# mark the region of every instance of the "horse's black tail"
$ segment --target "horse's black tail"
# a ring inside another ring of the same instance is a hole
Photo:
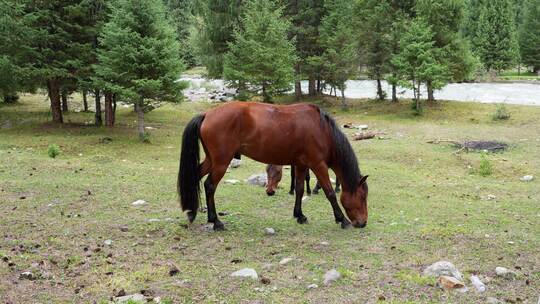
[[[199,165],[200,155],[199,148],[200,128],[205,116],[203,114],[195,117],[188,123],[183,132],[181,152],[180,163],[177,186],[177,190],[180,197],[181,206],[183,211],[187,211],[187,215],[190,222],[193,222],[196,217],[199,206],[200,191],[199,174]]]

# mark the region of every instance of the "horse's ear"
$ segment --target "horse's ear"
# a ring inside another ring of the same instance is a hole
[[[369,176],[370,175],[367,175],[363,176],[360,180],[359,185],[360,185],[364,184]]]

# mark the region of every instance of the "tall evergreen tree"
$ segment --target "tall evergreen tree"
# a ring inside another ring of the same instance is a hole
[[[540,73],[540,0],[530,0],[526,6],[523,23],[520,30],[519,39],[521,59],[523,63],[532,67],[535,73]]]
[[[469,22],[476,22],[476,25],[470,27],[470,38],[473,48],[473,50],[480,59],[487,70],[494,70],[498,72],[513,65],[517,62],[519,55],[519,48],[517,40],[517,35],[514,18],[515,17],[514,6],[510,0],[483,0],[478,3],[479,7],[479,16],[468,16],[477,19]]]
[[[322,57],[323,61],[323,77],[326,81],[337,94],[336,89],[341,90],[342,104],[343,107],[347,107],[344,92],[346,87],[345,82],[357,72],[358,64],[358,60],[356,42],[354,38],[353,17],[353,3],[348,0],[330,0],[325,2],[325,8],[328,13],[323,19],[320,30],[321,40],[321,44],[324,50]]]
[[[400,42],[401,48],[399,53],[392,58],[392,63],[397,67],[398,73],[399,84],[408,88],[413,89],[414,95],[414,107],[416,111],[420,111],[420,106],[421,86],[426,85],[428,81],[431,81],[433,88],[441,88],[446,82],[449,76],[448,68],[444,63],[439,61],[441,49],[435,47],[434,35],[428,23],[420,18],[417,18],[409,24],[407,32],[403,36]]]
[[[416,4],[417,15],[428,23],[434,35],[434,47],[441,49],[438,53],[441,58],[436,59],[449,67],[454,81],[461,81],[468,77],[472,72],[474,67],[472,55],[469,51],[468,46],[460,37],[459,31],[463,20],[463,12],[465,4],[462,0],[418,0]],[[432,82],[428,80],[426,85],[428,94],[428,100],[433,101],[434,99]]]
[[[124,101],[134,104],[138,119],[138,132],[141,139],[145,138],[144,113],[151,109],[151,104],[155,102],[180,100],[181,85],[177,81],[183,69],[183,65],[179,57],[179,47],[174,29],[168,24],[163,3],[159,0],[119,0],[114,3],[109,22],[105,25],[100,37],[100,48],[98,52],[99,64],[95,67],[98,77],[106,86],[108,90],[121,95]]]
[[[360,34],[361,48],[368,70],[370,78],[377,80],[377,95],[379,100],[385,100],[386,94],[381,85],[381,80],[385,79],[385,74],[390,71],[389,60],[392,54],[392,43],[391,36],[392,24],[387,21],[392,19],[393,12],[391,7],[389,1],[369,0],[359,2],[359,28],[361,28]]]
[[[243,30],[237,29],[234,34],[234,41],[228,45],[230,50],[225,56],[224,71],[224,77],[233,85],[242,89],[246,89],[256,92],[261,91],[264,101],[270,101],[274,95],[288,91],[294,78],[294,63],[296,59],[294,53],[294,43],[288,39],[287,34],[290,23],[283,18],[281,8],[276,8],[271,2],[264,0],[252,0],[247,3],[242,21]]]
[[[223,62],[225,53],[229,51],[229,42],[233,41],[233,35],[234,31],[240,24],[240,17],[242,12],[243,0],[208,0],[200,3],[199,13],[200,17],[200,22],[195,24],[199,26],[194,32],[195,37],[192,38],[197,49],[195,52],[197,57],[207,69],[208,76],[212,78],[221,78],[223,75]]]
[[[197,62],[192,46],[189,42],[189,38],[191,31],[193,19],[194,21],[195,0],[163,0],[167,8],[167,15],[172,22],[176,29],[177,39],[180,44],[180,55],[184,63],[191,67],[195,66]]]

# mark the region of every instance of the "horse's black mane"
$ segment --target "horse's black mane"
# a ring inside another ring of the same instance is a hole
[[[332,117],[323,110],[319,109],[321,118],[322,121],[326,122],[329,127],[330,133],[334,143],[335,149],[334,160],[341,169],[343,176],[341,182],[350,191],[355,191],[358,186],[358,182],[360,181],[361,175],[357,159],[353,149],[344,133],[340,129]]]

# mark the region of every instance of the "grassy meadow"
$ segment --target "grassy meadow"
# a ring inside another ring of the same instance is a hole
[[[488,296],[512,303],[538,303],[540,285],[540,107],[507,106],[512,118],[504,121],[493,121],[496,105],[450,102],[425,105],[423,115],[414,116],[407,101],[396,104],[352,99],[350,111],[343,111],[330,100],[315,100],[341,123],[368,124],[370,130],[385,132],[384,138],[352,142],[364,174],[369,174],[369,222],[365,229],[342,230],[334,221],[330,205],[322,195],[311,195],[303,205],[309,224],[300,226],[292,217],[294,198],[288,194],[289,170],[285,172],[281,187],[274,197],[268,197],[263,188],[245,184],[246,177],[264,171],[264,165],[245,158],[239,168],[229,170],[224,179],[239,179],[239,184],[220,183],[216,195],[216,207],[227,230],[215,233],[206,224],[206,214],[200,213],[194,224],[189,225],[180,210],[176,190],[180,141],[183,127],[193,115],[216,105],[207,103],[186,103],[165,106],[146,114],[152,143],[139,143],[136,133],[136,115],[131,108],[118,106],[117,127],[93,127],[93,113],[71,112],[64,116],[65,125],[51,125],[48,101],[44,95],[23,95],[17,105],[0,105],[0,303],[106,303],[123,289],[127,295],[140,292],[170,303],[483,303]],[[447,144],[428,144],[433,139],[452,140],[499,140],[510,144],[506,152],[486,155],[493,172],[485,177],[479,172],[481,153],[473,152],[454,153],[457,149]],[[424,277],[421,271],[438,260],[449,260],[464,274],[469,291],[465,294],[438,289],[434,278]],[[254,268],[265,281],[232,279],[230,273],[245,267]],[[327,287],[322,282],[325,272],[333,268],[341,272],[341,279]],[[468,281],[471,274],[477,274],[487,286],[486,293],[477,293]],[[513,280],[495,276],[497,265],[509,268],[518,274]],[[46,154],[50,144],[57,144],[62,152],[55,159]],[[31,270],[36,280],[20,279],[20,273]],[[79,95],[70,103],[72,110],[81,108]],[[535,179],[529,182],[519,181],[522,175],[534,175]],[[276,234],[268,237],[264,232],[265,227],[275,228]],[[148,205],[133,207],[132,202],[141,199]],[[287,256],[294,260],[282,266],[278,262]],[[179,270],[177,274],[169,275],[172,266]],[[317,284],[319,288],[307,289],[309,284]]]

